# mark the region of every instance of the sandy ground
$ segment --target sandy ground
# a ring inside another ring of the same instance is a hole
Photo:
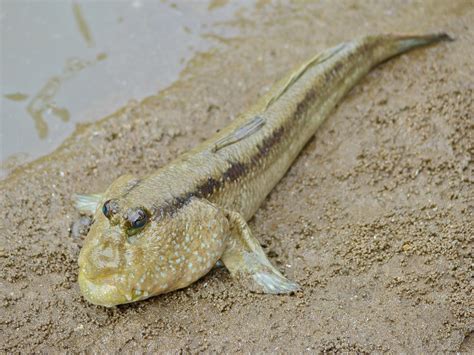
[[[93,125],[84,125],[53,154],[17,170],[0,184],[2,220],[0,246],[0,351],[170,351],[174,352],[225,351],[301,352],[305,351],[474,352],[472,274],[473,219],[474,65],[474,4],[470,1],[326,1],[288,5],[260,5],[255,11],[241,14],[232,26],[238,26],[243,35],[231,40],[219,39],[219,49],[195,57],[174,86],[140,103],[134,103]],[[71,203],[72,192],[98,192],[123,173],[147,174],[201,141],[245,109],[281,75],[321,49],[362,34],[385,32],[420,32],[446,30],[458,40],[411,53],[378,67],[346,98],[313,139],[252,220],[251,227],[268,254],[284,273],[303,286],[303,291],[291,296],[250,295],[229,277],[226,269],[217,269],[187,289],[135,304],[109,309],[93,306],[82,299],[77,284],[77,258],[83,239],[70,237],[69,228],[78,215]]]

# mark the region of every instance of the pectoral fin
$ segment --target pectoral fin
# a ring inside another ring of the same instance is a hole
[[[78,194],[74,194],[73,197],[76,209],[82,212],[91,214],[95,213],[96,210],[103,198],[103,194],[94,194],[86,195]]]
[[[231,234],[229,239],[228,246],[221,259],[231,274],[252,291],[262,293],[280,294],[293,292],[298,290],[299,286],[295,283],[285,278],[269,261],[256,238],[252,235],[251,231],[243,217],[239,214],[235,212],[228,212],[227,217],[229,221]]]

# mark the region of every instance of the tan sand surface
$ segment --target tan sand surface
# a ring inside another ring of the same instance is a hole
[[[132,104],[94,124],[84,125],[54,153],[15,171],[0,183],[2,217],[0,231],[0,351],[117,351],[226,352],[381,351],[418,353],[474,351],[472,270],[474,177],[472,160],[474,137],[474,2],[457,0],[409,1],[320,1],[275,5],[260,3],[255,10],[240,14],[233,23],[242,33],[235,39],[218,39],[218,49],[195,56],[174,85],[140,103]],[[348,95],[312,140],[249,224],[271,258],[287,276],[302,285],[302,291],[290,296],[251,295],[232,280],[225,269],[216,269],[189,288],[138,303],[109,309],[93,306],[82,299],[77,284],[77,258],[83,239],[71,237],[68,229],[79,216],[71,204],[72,193],[99,192],[124,172],[142,175],[153,171],[226,125],[287,71],[324,48],[360,35],[387,32],[427,32],[448,31],[457,41],[415,51],[379,66]]]

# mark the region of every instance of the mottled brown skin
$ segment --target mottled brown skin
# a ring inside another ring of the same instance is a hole
[[[253,291],[271,293],[285,293],[297,290],[298,286],[285,278],[272,266],[246,224],[270,191],[285,173],[302,148],[339,101],[371,68],[389,58],[412,48],[450,38],[444,34],[422,36],[372,36],[339,45],[322,53],[278,83],[250,109],[218,134],[144,179],[124,176],[115,181],[90,209],[95,211],[95,218],[79,258],[79,281],[83,295],[92,303],[109,306],[136,301],[188,286],[208,272],[218,260],[222,260],[233,276]],[[246,132],[248,123],[258,118],[264,122],[256,131]],[[143,214],[146,221],[143,227],[133,229],[133,222]],[[231,137],[232,144],[221,144]],[[104,202],[107,208],[103,211]]]

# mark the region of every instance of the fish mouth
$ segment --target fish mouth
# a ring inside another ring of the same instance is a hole
[[[106,283],[105,280],[96,279],[92,280],[87,277],[85,272],[80,268],[78,279],[78,281],[82,294],[86,300],[93,304],[101,306],[110,307],[122,304],[136,301],[137,297],[130,292],[124,292],[119,289],[109,277]]]

